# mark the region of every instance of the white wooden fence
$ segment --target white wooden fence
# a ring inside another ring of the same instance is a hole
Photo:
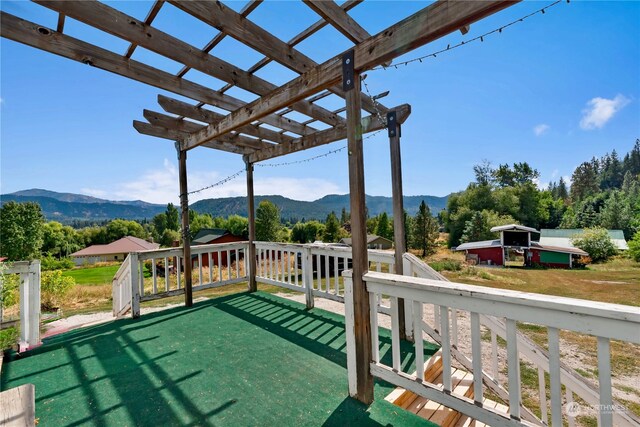
[[[116,274],[113,280],[113,308],[114,316],[122,316],[130,310],[134,318],[140,315],[140,303],[152,300],[180,295],[184,293],[184,253],[182,247],[170,248],[130,253]],[[192,275],[193,280],[192,289],[196,291],[248,281],[245,253],[248,253],[248,242],[236,242],[231,243],[192,246],[191,251]]]
[[[39,260],[21,261],[6,264],[9,266],[3,270],[3,275],[14,274],[18,274],[20,283],[19,288],[20,339],[19,345],[21,350],[33,347],[40,344],[40,328],[41,310],[40,285],[41,269]],[[3,311],[0,305],[0,324],[3,320]],[[0,275],[0,290],[2,287],[2,275]]]
[[[389,295],[391,303],[392,345],[392,366],[385,365],[380,361],[377,317],[372,309],[371,319],[373,362],[370,367],[373,375],[458,411],[492,426],[535,425],[548,425],[545,371],[550,376],[550,390],[551,426],[562,426],[563,417],[571,426],[575,420],[563,412],[563,402],[572,403],[574,393],[591,405],[597,405],[600,426],[638,425],[637,419],[612,400],[610,346],[611,339],[640,344],[640,310],[633,307],[495,289],[443,281],[427,268],[422,268],[422,272],[429,275],[429,279],[370,272],[364,276],[372,304],[382,295]],[[424,380],[422,368],[410,373],[401,371],[399,328],[397,302],[402,297],[412,309],[410,315],[414,334],[416,366],[423,366],[423,331],[435,339],[442,345],[443,373],[449,373],[454,358],[474,374],[474,396],[472,400],[454,392],[450,375],[443,375],[443,385],[435,385]],[[592,386],[560,362],[559,330],[565,330],[597,336],[599,389]],[[532,362],[538,367],[542,414],[539,419],[522,405],[522,389],[520,379],[520,362],[526,360]],[[349,270],[345,276],[349,385],[351,393],[355,393],[355,373],[351,278]],[[548,336],[548,352],[517,336],[516,322],[525,322],[546,327]],[[471,358],[463,354],[456,344],[458,312],[466,312],[470,320],[471,338]],[[505,337],[507,356],[506,364],[507,380],[506,389],[500,384],[497,365],[497,339],[495,335]],[[485,386],[509,403],[509,414],[504,414],[483,405]],[[483,369],[481,324],[492,332],[492,369]],[[423,307],[426,303],[434,305],[434,320],[431,324],[423,318]],[[416,274],[416,265],[405,265],[405,274]],[[565,385],[565,397],[561,394]]]
[[[289,244],[265,242],[256,242],[256,253],[257,257],[256,280],[260,283],[273,285],[304,293],[306,294],[306,303],[308,308],[313,307],[313,297],[320,297],[344,303],[344,285],[341,275],[343,271],[351,268],[352,258],[351,247],[323,244]],[[369,250],[368,255],[370,267],[373,271],[379,271],[393,272],[395,267],[394,252],[378,250]],[[378,303],[379,310],[388,312],[388,307],[381,306],[381,299]]]

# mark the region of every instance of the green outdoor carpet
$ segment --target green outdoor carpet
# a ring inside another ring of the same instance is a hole
[[[344,317],[317,309],[306,311],[303,305],[259,292],[251,294],[245,293],[209,300],[195,305],[190,309],[178,308],[69,332],[52,338],[26,356],[5,358],[0,383],[2,390],[28,383],[36,384],[36,414],[42,426],[94,425],[99,426],[246,426],[263,425],[294,426],[351,426],[368,425],[427,426],[432,424],[383,400],[394,387],[382,381],[375,384],[376,401],[369,408],[348,397],[344,324]],[[381,334],[381,356],[390,364],[389,332],[385,330]],[[412,346],[407,343],[403,348],[403,367],[413,363]],[[436,350],[430,347],[424,350],[427,357]]]

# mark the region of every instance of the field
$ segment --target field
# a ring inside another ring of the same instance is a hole
[[[120,266],[119,264],[93,267],[86,267],[68,270],[63,272],[63,276],[73,277],[77,285],[101,285],[110,283]]]

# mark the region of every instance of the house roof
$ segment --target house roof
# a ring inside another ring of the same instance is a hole
[[[544,251],[551,252],[565,253],[579,255],[584,256],[588,256],[588,253],[578,248],[572,247],[562,247],[554,246],[546,244],[542,244],[534,242],[531,242],[531,249]]]
[[[148,250],[158,249],[160,245],[157,243],[151,243],[139,238],[131,236],[126,236],[111,243],[104,245],[92,245],[70,255],[75,257],[86,256],[93,256],[126,253]]]
[[[517,224],[509,224],[507,225],[497,226],[490,229],[491,232],[513,231],[521,231],[532,232],[536,233],[539,231],[534,228],[524,226]]]
[[[567,248],[568,247],[573,248],[574,246],[570,241],[584,231],[584,229],[542,229],[541,234],[540,243],[544,245],[548,245]],[[607,230],[608,233],[615,246],[620,250],[628,250],[628,245],[626,241],[622,230]]]
[[[218,228],[202,228],[196,234],[191,241],[195,242],[205,237],[212,236],[207,242],[223,235],[224,235],[230,232],[226,229]]]
[[[470,242],[464,243],[456,247],[455,250],[460,251],[460,250],[479,249],[501,247],[501,242],[498,238],[497,240],[490,240],[474,242]]]
[[[390,240],[386,238],[379,236],[371,234],[367,234],[367,244],[369,244],[373,243],[373,242],[381,239],[391,245],[394,243]],[[344,238],[340,240],[340,244],[341,243],[351,246],[352,244],[352,239],[350,238]]]

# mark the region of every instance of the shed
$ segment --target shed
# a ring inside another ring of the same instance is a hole
[[[214,228],[205,228],[198,231],[192,240],[194,245],[216,244],[236,242],[246,241],[247,239],[242,236],[236,236],[226,229]],[[223,266],[227,266],[229,262],[234,262],[235,258],[228,260],[226,251],[220,253],[220,263],[218,259],[218,252],[212,252],[211,257],[213,265]],[[209,267],[209,258],[208,254],[203,254],[202,259],[202,267]],[[194,267],[198,265],[198,256],[195,255],[191,257],[192,259],[192,266]]]
[[[540,244],[565,248],[576,248],[572,243],[572,240],[585,231],[584,229],[541,229]],[[628,250],[629,248],[623,232],[622,230],[607,230],[608,233],[611,239],[618,250]]]
[[[576,257],[588,256],[588,253],[578,248],[557,247],[555,246],[545,245],[533,242],[528,252],[526,263],[531,266],[539,265],[540,266],[555,268],[572,268],[574,265]]]
[[[464,243],[458,246],[455,250],[460,251],[465,250],[468,259],[474,259],[477,264],[497,265],[501,266],[504,265],[504,250],[500,239],[492,240]]]

